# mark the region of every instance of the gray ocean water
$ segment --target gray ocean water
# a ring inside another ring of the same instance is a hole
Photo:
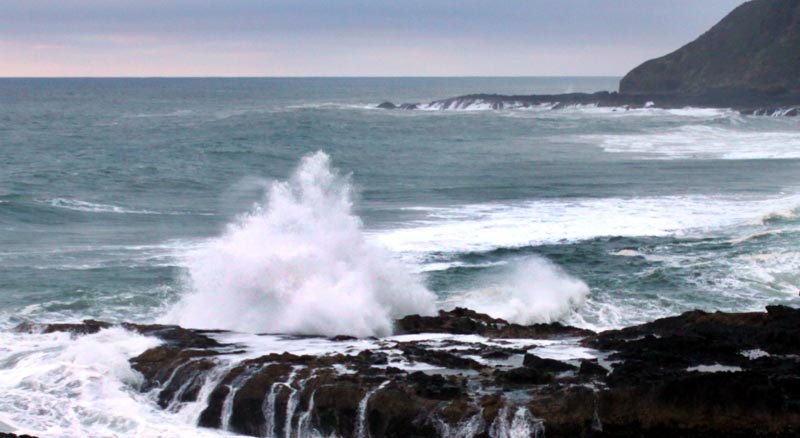
[[[747,117],[728,110],[632,110],[584,107],[534,110],[390,111],[372,109],[380,101],[421,102],[472,92],[545,93],[615,89],[617,78],[468,78],[340,79],[0,79],[0,307],[5,322],[93,319],[155,320],[189,288],[183,255],[219,234],[263,201],[271,181],[287,179],[302,157],[321,150],[354,187],[354,207],[367,237],[403,260],[440,299],[492,288],[517,260],[541,256],[589,287],[588,301],[577,311],[584,324],[594,327],[626,325],[691,309],[752,310],[770,303],[798,304],[800,219],[800,124],[795,118]]]
[[[374,108],[382,101],[423,102],[469,93],[539,94],[616,89],[617,78],[346,78],[334,79],[0,79],[0,392],[0,429],[50,437],[76,436],[117,437],[231,436],[195,426],[205,399],[166,411],[158,407],[155,396],[137,391],[140,380],[127,361],[158,342],[117,328],[75,339],[66,334],[15,333],[10,328],[21,322],[76,321],[94,317],[111,321],[164,322],[249,332],[387,335],[395,316],[463,305],[520,323],[560,321],[597,330],[634,324],[692,309],[737,311],[758,310],[769,304],[800,305],[800,119],[789,117],[751,117],[724,109],[639,109],[582,107],[491,110],[478,105],[460,110],[387,111]]]

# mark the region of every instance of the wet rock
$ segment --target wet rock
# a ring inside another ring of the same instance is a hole
[[[382,109],[392,110],[396,109],[405,110],[413,110],[418,109],[420,103],[403,103],[399,105],[396,105],[391,102],[386,101],[378,105],[377,108]]]
[[[555,373],[570,371],[574,371],[576,367],[567,363],[553,359],[541,358],[533,354],[525,354],[523,361],[523,366],[537,369],[544,372]]]
[[[76,335],[83,335],[96,333],[103,329],[110,328],[112,324],[105,322],[93,320],[85,320],[81,323],[66,323],[46,324],[22,323],[15,327],[15,332],[26,333],[39,333],[46,334],[60,332],[67,332]]]
[[[498,382],[523,385],[539,385],[551,383],[555,381],[553,374],[549,372],[530,367],[520,367],[505,371],[496,371],[495,375],[496,375]]]
[[[731,314],[695,311],[633,327],[596,334],[556,324],[519,326],[466,309],[457,309],[431,317],[408,316],[396,324],[407,333],[436,333],[404,341],[390,338],[369,341],[346,338],[313,338],[313,342],[332,345],[331,354],[311,355],[273,353],[231,360],[238,347],[218,344],[208,333],[169,326],[122,325],[130,330],[162,338],[165,342],[131,360],[132,366],[143,375],[142,391],[155,391],[160,406],[174,410],[206,393],[199,425],[254,436],[306,436],[315,431],[323,436],[418,437],[465,436],[485,438],[546,429],[547,437],[695,437],[796,436],[800,427],[800,310],[773,305],[764,312]],[[597,350],[600,361],[586,359],[562,361],[536,356],[536,342],[524,343],[524,334]],[[31,327],[19,329],[67,331],[78,336],[111,327],[103,322]],[[464,337],[447,334],[477,335]]]
[[[463,308],[456,308],[450,311],[439,311],[438,316],[428,316],[410,315],[396,321],[395,326],[395,333],[401,334],[438,333],[465,334],[475,334],[495,338],[527,338],[544,339],[562,337],[582,337],[593,333],[591,331],[563,325],[559,323],[541,324],[536,324],[525,326],[510,323],[504,320]]]
[[[447,379],[440,375],[436,374],[431,375],[420,372],[414,372],[407,377],[408,381],[413,384],[416,390],[416,394],[428,399],[443,400],[450,400],[462,395],[463,388],[459,385],[457,381]]]
[[[400,107],[397,108],[404,110],[414,110],[418,109],[419,105],[418,103],[404,103],[398,106]]]
[[[581,360],[579,369],[578,374],[585,377],[595,377],[604,376],[608,374],[608,370],[599,364],[597,360]]]

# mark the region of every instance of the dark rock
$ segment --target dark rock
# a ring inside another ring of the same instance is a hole
[[[16,332],[41,333],[67,332],[77,335],[93,334],[105,329],[117,326],[143,335],[154,336],[178,348],[210,348],[223,347],[215,340],[205,335],[205,333],[213,333],[214,331],[191,330],[173,325],[147,324],[138,324],[124,323],[116,325],[111,323],[93,320],[86,320],[81,323],[73,324],[39,324],[23,323],[14,328]]]
[[[15,327],[15,332],[30,333],[41,333],[46,334],[58,332],[66,332],[78,335],[94,334],[103,329],[110,328],[112,324],[105,322],[93,320],[85,320],[81,323],[75,324],[64,323],[60,324],[44,324],[22,323]]]
[[[461,386],[451,380],[446,379],[442,376],[437,374],[429,375],[422,372],[416,372],[408,375],[408,381],[411,382],[416,389],[416,393],[424,398],[440,400],[449,400],[462,395],[462,390]]]
[[[393,109],[408,110],[413,110],[418,109],[420,103],[403,103],[399,105],[396,105],[391,102],[386,101],[378,105],[377,108],[382,109],[395,110]]]
[[[597,360],[582,360],[580,363],[579,372],[578,370],[579,375],[584,376],[591,377],[604,376],[608,374],[608,370],[599,364]]]
[[[506,383],[528,385],[539,385],[551,383],[555,380],[553,374],[549,372],[530,367],[520,367],[505,371],[497,371],[495,374],[499,382]]]
[[[551,373],[556,373],[568,371],[574,371],[575,367],[567,363],[552,359],[541,358],[533,354],[525,354],[523,361],[523,366],[535,368],[538,370]]]
[[[408,332],[462,333],[496,337],[485,345],[470,337],[441,337],[436,340],[400,341],[389,338],[376,341],[369,350],[349,349],[335,342],[362,342],[345,339],[328,340],[342,353],[314,356],[274,353],[242,361],[231,368],[219,368],[220,356],[232,352],[231,346],[221,346],[205,333],[168,326],[124,326],[135,331],[165,338],[165,343],[131,359],[132,366],[143,375],[142,391],[157,391],[159,406],[173,408],[176,404],[197,400],[199,390],[212,371],[218,378],[203,391],[210,394],[198,424],[219,429],[225,423],[231,432],[253,436],[266,436],[265,406],[270,406],[275,436],[295,436],[302,424],[325,436],[358,436],[359,428],[371,438],[466,436],[488,438],[515,421],[523,421],[531,432],[544,427],[548,437],[702,437],[797,436],[800,426],[800,309],[771,305],[767,311],[735,314],[695,311],[641,325],[597,334],[559,325],[518,326],[462,308],[430,317],[408,316],[397,323]],[[594,359],[568,363],[531,354],[516,341],[503,348],[502,335],[535,333],[543,337],[565,338],[568,343],[576,333],[584,333],[581,344],[597,349],[601,357],[613,365],[610,373]],[[110,326],[92,321],[86,324],[41,326],[34,329],[62,330],[81,335]],[[417,366],[423,362],[435,366],[422,372],[408,372],[393,366]],[[501,359],[495,363],[481,358]]]
[[[557,322],[548,324],[536,324],[525,326],[510,323],[502,319],[495,318],[465,308],[456,308],[450,311],[439,311],[438,316],[428,316],[410,315],[395,321],[395,334],[439,333],[464,334],[475,334],[495,338],[533,338],[542,339],[564,337],[582,337],[593,333],[591,331],[563,325]]]
[[[695,40],[674,52],[662,57],[648,61],[629,72],[620,82],[620,92],[627,94],[664,94],[701,95],[714,93],[749,94],[769,96],[786,95],[800,96],[800,8],[800,3],[796,0],[753,0],[740,5],[715,26]]]

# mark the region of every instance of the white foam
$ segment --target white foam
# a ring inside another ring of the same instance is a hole
[[[415,261],[424,261],[427,254],[435,252],[478,252],[501,248],[513,248],[570,241],[578,241],[603,236],[652,236],[685,235],[694,232],[756,222],[771,212],[797,208],[800,203],[800,195],[778,197],[728,196],[696,196],[683,196],[557,200],[541,200],[502,204],[472,204],[442,208],[429,212],[425,218],[410,222],[403,228],[370,231],[370,237],[378,243]]]
[[[635,250],[631,249],[623,249],[618,251],[610,253],[610,255],[622,257],[642,257],[645,256],[641,253]]]
[[[738,366],[731,366],[723,365],[717,363],[713,364],[693,366],[686,369],[687,371],[692,372],[694,371],[704,373],[732,372],[738,372],[742,371],[742,368]]]
[[[359,336],[386,335],[391,332],[393,319],[414,313],[429,314],[434,311],[433,295],[391,255],[366,241],[363,235],[361,221],[352,212],[351,188],[348,180],[330,167],[330,159],[325,153],[320,152],[304,157],[289,181],[273,183],[265,203],[229,227],[224,234],[186,257],[192,292],[186,294],[166,319],[189,327],[230,329],[238,331],[332,335],[345,334]]]
[[[213,215],[213,213],[203,212],[194,213],[190,212],[163,212],[144,209],[133,209],[115,205],[89,202],[77,199],[67,198],[56,198],[44,201],[53,207],[82,212],[101,213],[131,214],[140,215],[188,215],[192,214],[201,215]]]
[[[564,317],[581,306],[589,292],[589,287],[582,281],[568,275],[557,266],[542,258],[530,257],[515,262],[498,278],[491,279],[492,287],[469,292],[451,297],[444,303],[446,307],[466,307],[491,316],[504,319],[510,322],[521,324],[546,323],[556,321]]]
[[[740,354],[746,357],[751,360],[753,360],[765,357],[770,357],[771,355],[767,352],[763,350],[759,349],[753,349],[751,350],[745,350],[740,352]]]
[[[150,437],[183,436],[227,436],[214,431],[197,429],[193,418],[163,410],[145,394],[140,393],[137,388],[141,383],[141,376],[130,367],[128,360],[146,350],[158,345],[160,341],[116,328],[89,335],[73,338],[67,333],[41,334],[21,334],[0,332],[0,410],[0,424],[8,425],[16,433],[26,433],[44,438],[88,436],[101,438],[127,436]]]
[[[631,154],[664,159],[711,158],[735,160],[752,159],[785,159],[800,158],[800,133],[796,130],[768,131],[753,131],[730,127],[699,125],[686,125],[664,131],[644,134],[598,135],[583,136],[583,139],[599,146],[607,152]]]

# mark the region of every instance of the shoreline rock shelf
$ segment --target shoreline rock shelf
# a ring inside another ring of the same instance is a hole
[[[300,337],[189,330],[174,326],[122,324],[128,330],[162,339],[163,343],[130,360],[144,378],[140,391],[149,393],[160,407],[173,411],[199,401],[198,425],[254,436],[307,437],[317,436],[366,437],[484,437],[501,438],[523,436],[665,437],[796,436],[800,431],[800,310],[773,305],[760,313],[710,313],[695,311],[620,330],[596,333],[559,324],[517,325],[466,309],[443,311],[434,317],[410,316],[396,321],[396,335],[379,339]],[[106,322],[87,321],[82,324],[20,325],[17,330],[27,332],[69,331],[79,337],[112,326]]]

